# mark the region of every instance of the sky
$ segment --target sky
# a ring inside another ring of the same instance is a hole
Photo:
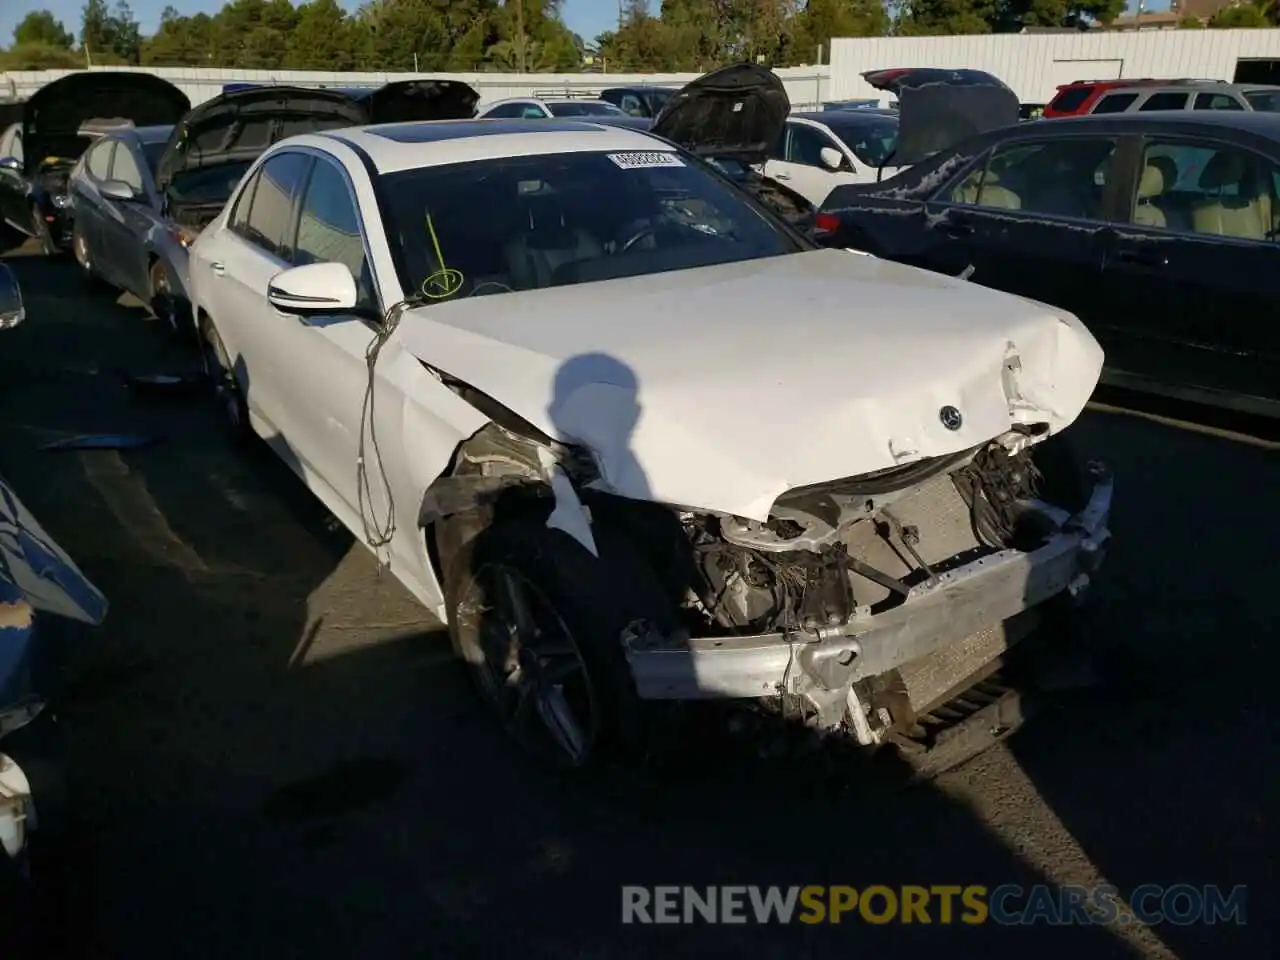
[[[0,47],[11,43],[13,29],[29,11],[42,9],[51,10],[73,34],[78,34],[83,0],[0,0]],[[605,31],[617,25],[618,3],[614,0],[564,0],[563,13],[568,27],[588,41]],[[167,3],[171,3],[185,13],[212,12],[223,6],[222,0],[132,0],[131,6],[145,34],[153,32],[158,23],[160,12]],[[1168,9],[1168,0],[1152,0],[1146,5],[1149,11]],[[359,5],[359,0],[339,0],[346,8],[353,9]],[[1130,7],[1136,7],[1136,0],[1130,0]]]

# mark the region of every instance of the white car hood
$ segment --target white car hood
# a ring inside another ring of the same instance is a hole
[[[464,299],[407,311],[397,333],[404,347],[428,365],[471,384],[555,438],[592,449],[606,484],[622,495],[764,521],[776,497],[790,488],[854,476],[968,448],[1006,432],[1014,422],[1047,421],[1056,432],[1078,417],[1099,379],[1104,352],[1077,319],[1052,308],[961,280],[845,251],[819,251],[639,277]],[[959,429],[947,429],[940,413],[947,406],[962,412]]]

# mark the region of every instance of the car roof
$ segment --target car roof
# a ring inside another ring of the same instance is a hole
[[[1220,110],[1192,111],[1179,109],[1174,110],[1116,113],[1055,118],[1035,121],[1033,125],[1023,123],[1005,130],[1015,129],[1022,132],[1046,129],[1089,129],[1096,126],[1103,127],[1110,124],[1133,125],[1158,125],[1205,126],[1238,129],[1280,141],[1280,114],[1260,111],[1234,111]]]
[[[1145,94],[1153,94],[1163,92],[1185,92],[1189,93],[1206,92],[1230,92],[1235,93],[1280,91],[1280,86],[1263,84],[1247,84],[1210,81],[1199,81],[1195,82],[1167,82],[1159,83],[1127,84],[1111,88],[1107,92],[1111,94],[1131,89],[1140,89]]]
[[[670,144],[637,129],[583,120],[540,119],[477,119],[429,121],[345,128],[312,135],[321,139],[344,141],[361,149],[382,173],[449,164],[518,156],[580,152],[644,150],[672,150]]]

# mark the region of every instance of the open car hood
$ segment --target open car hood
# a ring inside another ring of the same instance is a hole
[[[736,160],[751,164],[762,163],[782,132],[791,107],[784,85],[772,70],[755,64],[741,63],[720,68],[690,82],[670,97],[654,121],[651,132],[702,156]]]
[[[897,147],[891,158],[892,166],[903,167],[912,165],[971,136],[1019,122],[1020,101],[1015,92],[996,77],[983,71],[963,69],[913,68],[869,71],[861,74],[869,85],[898,97],[899,125]]]
[[[765,520],[776,498],[789,489],[864,474],[969,449],[1025,422],[1046,422],[1055,433],[1077,418],[1095,388],[1102,367],[1103,351],[1077,318],[1045,305],[936,273],[840,250],[819,250],[713,266],[439,303],[405,312],[396,335],[403,347],[430,366],[483,392],[550,436],[592,450],[606,485],[623,496]],[[948,405],[961,412],[958,422],[945,423]]]
[[[342,91],[281,86],[270,86],[235,91],[215,97],[192,110],[174,128],[157,168],[156,183],[162,192],[183,172],[225,163],[251,161],[279,140],[292,136],[322,130],[363,124],[367,122],[366,108]]]
[[[94,70],[69,74],[38,89],[23,105],[23,138],[25,161],[28,171],[36,170],[46,159],[55,157],[71,161],[79,157],[91,141],[78,133],[84,122],[98,118],[123,118],[139,127],[176,124],[192,108],[188,97],[175,85],[153,74],[136,72]]]
[[[464,82],[452,80],[428,79],[393,82],[373,90],[358,99],[366,108],[368,123],[396,123],[429,120],[461,120],[474,118],[480,95],[474,88]]]

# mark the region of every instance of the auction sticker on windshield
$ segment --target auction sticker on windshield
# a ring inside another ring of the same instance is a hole
[[[685,166],[682,160],[674,153],[660,152],[626,152],[608,154],[609,159],[622,169],[629,169],[681,167]]]

